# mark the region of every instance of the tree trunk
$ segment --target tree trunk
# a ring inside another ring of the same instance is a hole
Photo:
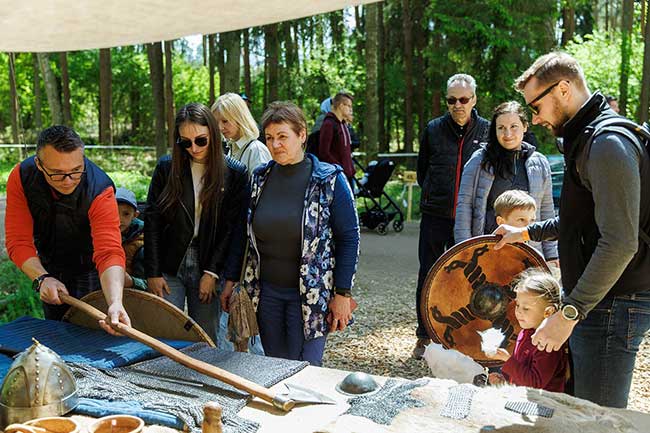
[[[164,79],[162,53],[162,43],[158,42],[151,44],[147,44],[147,53],[149,62],[150,76],[152,85],[154,121],[154,133],[157,158],[167,153],[165,129],[165,113],[164,90]]]
[[[343,34],[344,34],[343,25],[343,11],[335,11],[328,14],[332,40],[335,50],[339,51],[341,47]]]
[[[378,72],[377,70],[378,83],[378,149],[380,153],[386,153],[390,151],[389,140],[387,140],[385,122],[386,122],[385,95],[385,70],[384,66],[385,60],[385,40],[386,38],[384,24],[383,1],[377,4],[378,24],[378,32],[377,36],[378,40]]]
[[[278,24],[272,24],[265,26],[265,58],[267,59],[268,73],[268,99],[267,103],[278,100],[279,68],[279,52],[278,29]]]
[[[356,46],[357,54],[358,58],[363,59],[364,37],[364,20],[363,13],[360,6],[355,6],[354,9],[355,20]]]
[[[18,144],[20,142],[19,121],[19,114],[20,110],[16,83],[15,60],[15,53],[11,52],[8,53],[9,73],[10,99],[10,106],[12,130],[12,139],[14,144]]]
[[[99,141],[101,144],[112,145],[111,114],[112,116],[112,91],[111,56],[111,52],[109,48],[99,50],[99,126]]]
[[[422,17],[424,16],[425,4],[424,0],[412,0],[414,3],[413,11],[414,11],[413,35],[414,53],[414,75],[415,81],[414,90],[415,88],[414,99],[415,112],[417,115],[417,133],[416,131],[413,139],[417,141],[419,135],[425,128],[428,120],[425,111],[425,90],[427,87],[426,79],[428,75],[426,72],[424,54],[426,52],[427,36],[428,32],[426,31],[422,22]]]
[[[62,92],[61,96],[62,100],[62,116],[64,124],[68,126],[72,127],[71,105],[70,86],[67,52],[60,52],[59,54],[61,74],[61,80]]]
[[[243,29],[243,53],[244,75],[244,93],[250,98],[252,98],[251,68],[250,67],[250,44],[249,29]]]
[[[34,126],[37,131],[41,130],[43,125],[42,122],[42,98],[40,82],[39,64],[37,54],[33,52],[32,56],[33,66],[33,83],[34,105]]]
[[[59,125],[63,123],[61,105],[59,95],[58,83],[51,68],[50,61],[48,53],[39,53],[37,54],[42,75],[44,80],[48,104],[50,108],[51,120],[52,124]]]
[[[378,60],[377,55],[378,19],[379,21],[377,4],[370,4],[366,6],[366,51],[365,55],[366,63],[366,119],[364,127],[366,139],[366,150],[368,161],[376,159],[378,151],[378,95],[377,78]]]
[[[209,53],[209,105],[212,106],[216,99],[215,92],[215,76],[216,52],[215,35],[211,33],[208,37]]]
[[[226,50],[226,60],[224,66],[224,71],[225,73],[223,78],[224,84],[223,92],[228,92],[239,93],[240,89],[240,69],[241,47],[241,39],[239,31],[233,31],[231,32],[220,34],[224,41],[222,45]]]
[[[405,152],[412,152],[413,146],[413,54],[413,47],[412,43],[413,37],[413,29],[411,17],[411,4],[410,0],[402,0],[402,9],[404,44],[403,48],[404,68],[405,103],[404,110],[404,140],[405,138],[404,146]]]
[[[621,65],[620,79],[619,96],[620,115],[627,116],[628,85],[630,72],[630,61],[632,46],[631,45],[634,11],[634,0],[623,0],[623,15],[622,28]]]
[[[221,95],[225,93],[226,76],[225,69],[225,64],[224,60],[225,54],[225,38],[223,33],[218,35],[218,40],[215,40],[216,44],[216,48],[215,52],[217,57],[216,63],[219,79],[219,94]]]
[[[202,54],[203,66],[206,67],[208,66],[208,36],[206,35],[202,35]]]
[[[650,97],[650,20],[646,18],[644,32],[644,55],[643,68],[641,92],[638,118],[640,122],[645,122],[649,120],[650,115],[649,111]]]
[[[563,47],[567,45],[567,43],[573,39],[575,31],[575,8],[573,4],[569,4],[562,9],[562,14],[563,26],[561,44]]]
[[[173,89],[173,71],[172,67],[173,45],[173,41],[164,41],[165,63],[164,79],[165,85],[164,93],[167,127],[167,139],[168,147],[170,148],[174,145],[175,113]]]

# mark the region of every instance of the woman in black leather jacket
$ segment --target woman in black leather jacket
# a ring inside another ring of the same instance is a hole
[[[187,301],[188,312],[216,343],[219,324],[219,308],[216,293],[217,281],[221,278],[232,281],[239,279],[243,247],[246,211],[250,194],[246,169],[244,165],[223,155],[218,127],[209,109],[202,104],[192,103],[181,108],[176,115],[174,135],[175,143],[171,155],[161,157],[154,171],[148,194],[145,216],[145,268],[149,291],[164,298],[183,310]]]

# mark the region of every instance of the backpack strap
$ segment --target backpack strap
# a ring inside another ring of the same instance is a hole
[[[639,145],[642,152],[650,152],[650,126],[645,122],[641,125],[617,114],[613,115],[606,115],[594,121],[585,129],[585,134],[590,128],[593,130],[585,145],[585,153],[588,153],[595,138],[599,135],[606,132],[616,132],[622,134],[628,138],[634,143]],[[650,235],[639,226],[639,237],[650,247]]]

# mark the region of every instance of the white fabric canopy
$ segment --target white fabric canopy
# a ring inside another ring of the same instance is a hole
[[[217,33],[274,23],[342,9],[348,6],[374,2],[378,0],[125,0],[0,0],[0,52],[45,52],[68,51],[129,45],[175,39],[187,35]]]

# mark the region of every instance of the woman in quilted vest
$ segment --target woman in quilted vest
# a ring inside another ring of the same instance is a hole
[[[454,230],[454,242],[460,242],[475,236],[492,233],[497,227],[494,205],[495,199],[504,192],[511,189],[523,190],[535,199],[537,220],[543,220],[554,217],[554,209],[552,197],[552,184],[550,164],[545,156],[535,150],[535,147],[523,141],[523,137],[528,127],[528,120],[523,107],[517,101],[509,101],[501,104],[495,108],[489,130],[488,141],[474,153],[464,168],[459,191]],[[543,255],[547,262],[557,265],[557,243],[553,241],[545,241],[541,243],[530,243]]]
[[[300,108],[289,102],[273,102],[267,109],[262,119],[267,144],[273,160],[253,171],[251,198],[248,214],[248,247],[242,285],[247,289],[256,310],[262,344],[267,356],[307,361],[314,365],[321,366],[327,333],[345,329],[352,318],[352,305],[351,292],[358,259],[359,229],[354,199],[348,183],[340,167],[319,161],[317,157],[304,152],[307,130],[306,120]],[[226,287],[221,297],[222,306],[226,311],[232,290]]]

